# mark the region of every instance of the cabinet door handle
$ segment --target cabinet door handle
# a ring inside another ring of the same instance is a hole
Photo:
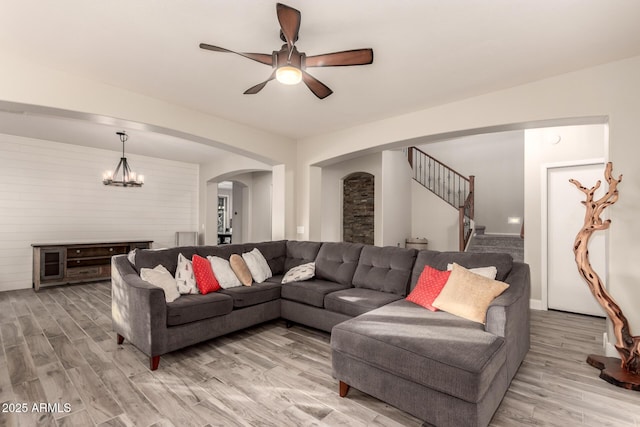
[[[109,248],[109,251],[112,252],[113,252],[113,248]]]
[[[80,264],[80,260],[76,260],[76,263],[79,264]]]
[[[76,250],[76,252],[78,255],[81,251],[80,250]]]

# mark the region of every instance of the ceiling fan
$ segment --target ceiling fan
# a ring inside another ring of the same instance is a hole
[[[269,54],[237,52],[220,47],[204,43],[199,44],[200,48],[218,52],[233,53],[264,64],[272,66],[273,71],[268,79],[246,90],[243,94],[256,94],[265,87],[268,82],[275,79],[285,84],[296,84],[303,81],[307,86],[318,98],[323,99],[332,94],[332,90],[324,84],[305,71],[310,67],[345,66],[372,64],[373,60],[373,50],[369,48],[343,51],[319,55],[308,56],[303,52],[299,52],[295,45],[300,27],[301,17],[300,11],[277,2],[276,8],[278,20],[281,28],[280,37],[285,43],[280,49]]]

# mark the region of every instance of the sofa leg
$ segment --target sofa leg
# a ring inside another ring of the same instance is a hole
[[[294,324],[292,321],[287,320],[286,323],[286,327],[287,329],[291,328]]]
[[[159,365],[160,358],[159,354],[158,356],[154,356],[150,357],[150,369],[153,371],[157,370]]]
[[[339,393],[340,397],[346,397],[347,394],[349,390],[350,386],[342,381],[339,381]]]
[[[117,334],[117,344],[120,345],[123,343],[124,339],[123,335]]]

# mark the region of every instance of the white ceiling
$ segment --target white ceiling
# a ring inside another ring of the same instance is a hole
[[[120,0],[98,1],[76,0],[3,0],[0,22],[0,52],[10,52],[28,60],[272,132],[298,139],[453,101],[640,54],[640,1],[630,0],[368,0],[284,1],[302,12],[302,20],[297,49],[310,55],[367,47],[374,49],[374,63],[366,66],[308,69],[312,74],[331,88],[335,94],[319,101],[304,85],[285,86],[273,81],[257,95],[243,95],[243,91],[270,76],[269,67],[235,55],[199,50],[200,41],[238,51],[270,53],[281,46],[274,0]],[[23,134],[31,122],[44,120],[36,126],[56,128],[62,140],[74,138],[63,130],[78,122],[66,120],[57,126],[41,116],[20,117],[14,114],[0,120],[0,132]],[[87,123],[81,132],[104,132],[104,124]],[[203,158],[195,143],[193,155],[183,154],[183,161]],[[155,146],[155,156],[165,157]]]

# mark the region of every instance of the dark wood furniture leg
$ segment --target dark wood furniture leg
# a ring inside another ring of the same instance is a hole
[[[117,334],[117,344],[119,345],[123,343],[124,339],[124,337],[119,334]]]
[[[154,356],[150,357],[150,369],[153,371],[158,369],[160,358],[159,354],[158,356]]]
[[[347,394],[349,390],[350,386],[342,381],[339,381],[339,393],[340,397],[345,397]]]

